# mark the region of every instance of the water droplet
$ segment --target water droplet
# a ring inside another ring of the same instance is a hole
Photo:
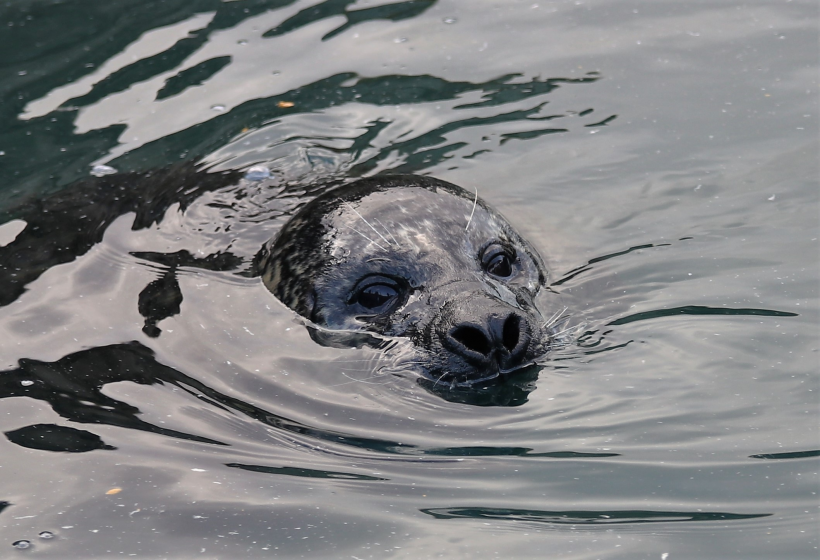
[[[117,173],[116,169],[110,166],[104,165],[96,165],[92,168],[91,173],[92,175],[98,177],[102,177],[107,175],[111,175]]]
[[[225,105],[217,104],[212,106],[211,105],[211,110],[218,112],[222,112],[226,110],[226,109]]]
[[[776,194],[774,194],[767,198],[768,201],[774,201],[776,197]]]
[[[21,76],[25,76],[27,73],[27,71],[23,70],[19,71],[18,70],[18,75]]]
[[[55,537],[54,533],[53,533],[49,531],[43,531],[39,533],[39,537],[42,539],[49,540],[47,539],[52,539]]]
[[[34,381],[30,380],[22,380],[21,383],[22,386],[30,386],[34,384]]]
[[[260,166],[254,166],[248,169],[245,175],[245,179],[249,181],[259,181],[270,178],[271,173],[268,167],[259,165]]]
[[[19,540],[12,543],[12,547],[19,549],[27,549],[31,547],[31,545],[30,541],[26,540]]]
[[[394,39],[394,42],[398,44],[398,43],[402,43],[407,42],[408,39],[405,37],[398,37]]]
[[[447,17],[442,20],[444,24],[453,24],[457,22],[457,19],[453,17]]]

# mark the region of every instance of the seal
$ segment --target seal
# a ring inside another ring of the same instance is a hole
[[[534,299],[546,286],[548,274],[543,261],[531,245],[500,215],[474,193],[444,181],[426,177],[396,175],[362,179],[328,191],[305,205],[261,250],[256,263],[266,288],[286,305],[313,324],[314,340],[330,345],[362,345],[361,334],[410,340],[417,351],[413,362],[426,378],[455,387],[496,379],[535,364],[549,353],[552,342],[550,324],[536,306]]]

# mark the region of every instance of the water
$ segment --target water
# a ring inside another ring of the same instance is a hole
[[[12,555],[70,558],[144,557],[408,557],[715,558],[816,558],[818,541],[818,178],[817,5],[812,2],[397,2],[202,2],[12,3],[2,9],[0,137],[0,265],[0,371],[0,544]],[[556,304],[586,333],[527,382],[477,401],[427,389],[412,376],[379,376],[377,352],[322,348],[257,279],[238,274],[291,213],[330,182],[391,171],[427,174],[478,190],[538,248],[549,266]],[[232,175],[195,175],[189,162]],[[252,168],[271,172],[244,178]]]

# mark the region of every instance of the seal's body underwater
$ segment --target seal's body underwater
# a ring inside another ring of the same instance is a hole
[[[524,368],[546,355],[552,345],[549,327],[533,300],[546,285],[547,273],[541,258],[508,222],[473,193],[441,180],[412,176],[387,176],[363,179],[325,193],[302,208],[262,250],[258,261],[265,286],[281,301],[317,326],[321,341],[343,340],[356,332],[410,339],[417,351],[416,367],[431,379],[450,385],[469,385]]]

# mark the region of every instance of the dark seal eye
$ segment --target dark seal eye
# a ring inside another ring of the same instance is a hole
[[[381,275],[371,275],[360,280],[351,292],[347,301],[348,305],[353,305],[359,307],[358,313],[366,310],[366,314],[362,317],[373,317],[390,313],[403,304],[407,297],[408,293],[407,287],[403,280]]]
[[[482,256],[482,266],[487,273],[499,278],[509,278],[513,273],[515,256],[507,249],[498,244],[494,244],[487,247]]]
[[[354,301],[365,308],[373,310],[383,307],[397,298],[398,292],[395,287],[384,284],[371,284],[360,290],[354,297]]]

